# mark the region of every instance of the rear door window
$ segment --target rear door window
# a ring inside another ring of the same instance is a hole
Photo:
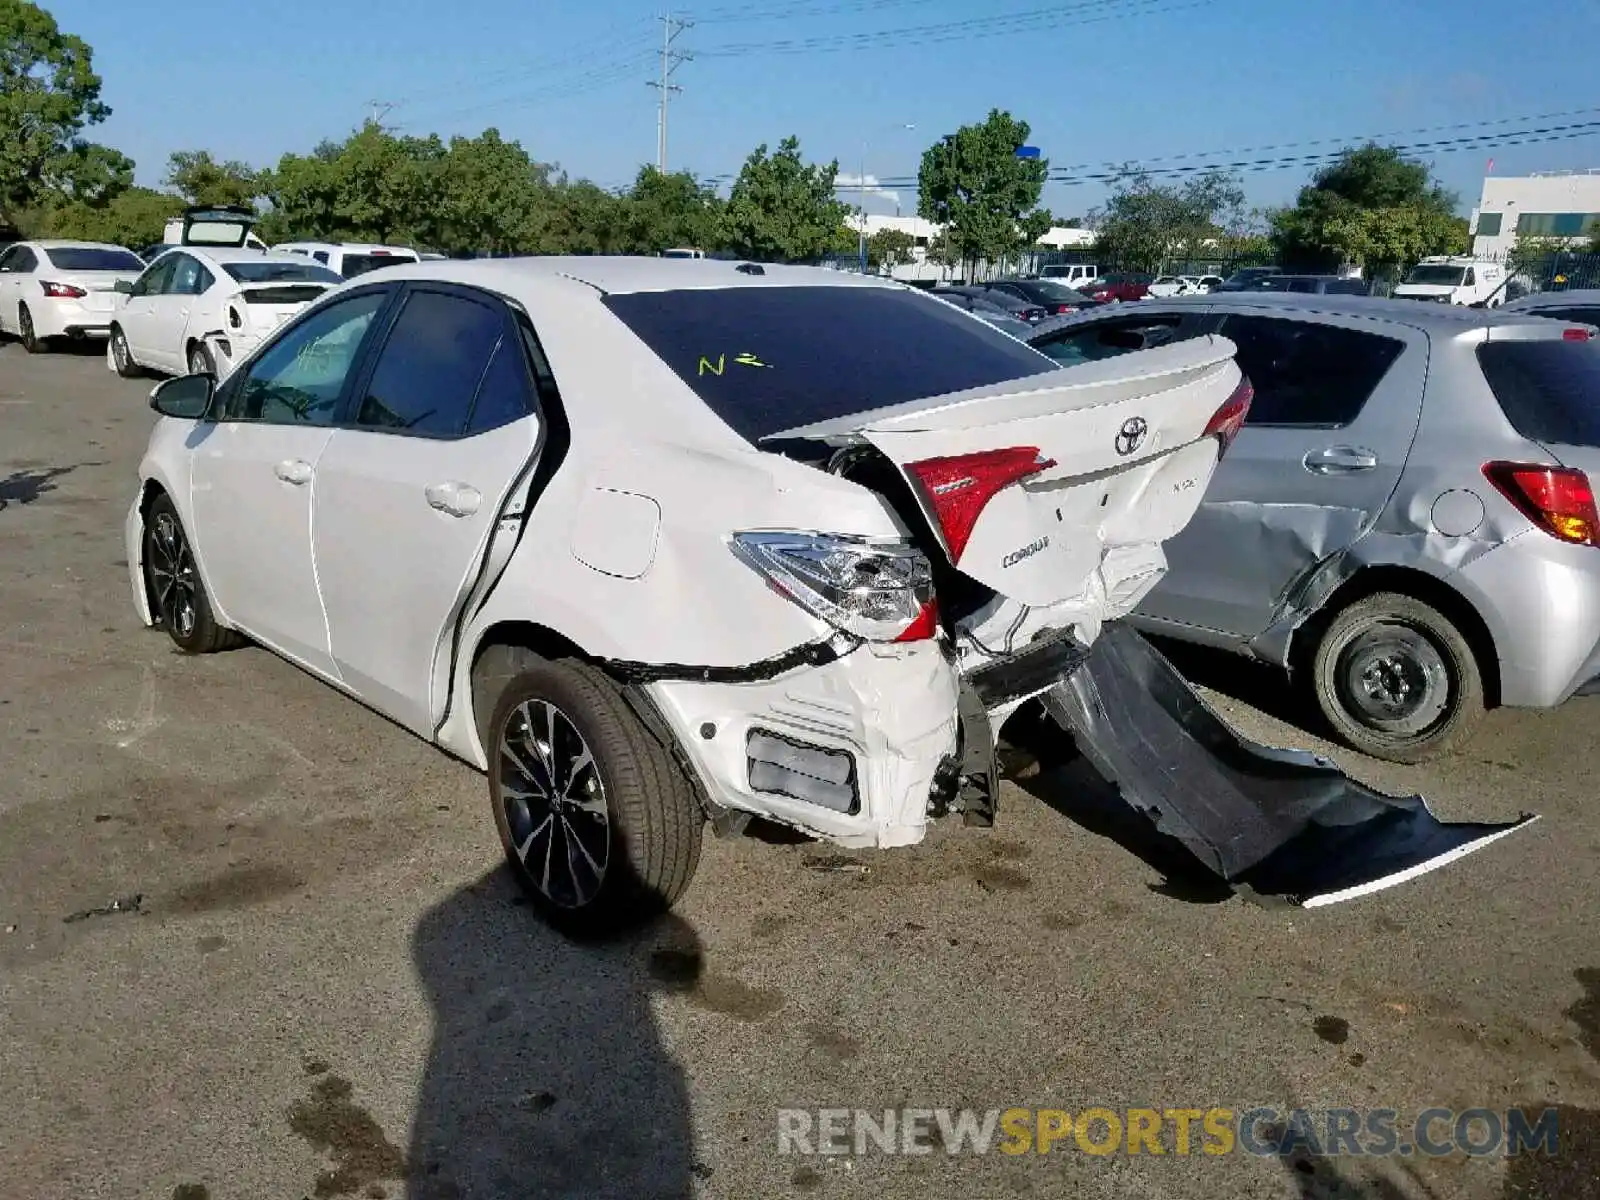
[[[1521,340],[1496,342],[1491,340],[1478,347],[1477,356],[1486,378],[1507,420],[1522,437],[1542,443],[1600,447],[1600,344],[1559,340]]]
[[[856,286],[751,286],[609,295],[603,302],[723,420],[749,441],[820,421],[1029,376],[1053,369],[1055,364],[1024,344],[960,312],[949,303],[901,288]]]
[[[369,429],[436,437],[456,437],[464,431],[476,396],[507,327],[505,315],[492,305],[452,293],[415,291],[409,297],[389,333],[356,412],[355,425]]]
[[[1185,317],[1179,314],[1154,314],[1142,313],[1136,316],[1100,321],[1065,329],[1047,341],[1033,342],[1036,348],[1062,366],[1073,366],[1189,339],[1204,332],[1204,323],[1196,317]]]
[[[1353,423],[1386,373],[1406,347],[1399,339],[1333,325],[1256,316],[1228,314],[1219,332],[1237,346],[1236,361],[1255,389],[1247,423],[1252,425],[1339,427]]]

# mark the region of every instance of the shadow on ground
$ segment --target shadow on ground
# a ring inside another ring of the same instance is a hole
[[[1306,693],[1292,686],[1286,671],[1229,651],[1175,641],[1157,636],[1149,636],[1149,641],[1192,683],[1246,704],[1320,739],[1330,739],[1333,733]]]
[[[411,1200],[466,1200],[505,1196],[662,1198],[690,1196],[695,1165],[689,1100],[683,1073],[663,1045],[648,1003],[653,992],[693,988],[702,967],[698,937],[686,923],[671,914],[624,938],[603,944],[576,944],[551,931],[528,906],[506,872],[497,871],[456,893],[426,914],[414,934],[413,959],[433,1008],[434,1036],[404,1164]],[[351,1178],[356,1191],[371,1181]]]
[[[0,511],[12,505],[26,505],[36,502],[43,494],[56,490],[58,485],[53,481],[75,470],[83,463],[72,466],[17,470],[0,479]]]

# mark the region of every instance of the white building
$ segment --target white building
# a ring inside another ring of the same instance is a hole
[[[1518,235],[1571,238],[1574,244],[1600,230],[1600,168],[1583,171],[1540,173],[1518,177],[1485,177],[1479,205],[1472,210],[1473,252],[1476,257],[1501,258],[1514,247]]]
[[[915,245],[914,255],[919,258],[931,242],[942,230],[942,226],[916,216],[894,216],[868,213],[864,217],[866,233],[869,237],[878,232],[891,229],[900,231],[912,237]],[[1095,242],[1095,234],[1090,230],[1059,227],[1054,227],[1039,238],[1041,244],[1056,250],[1089,246]],[[848,223],[850,228],[859,231],[862,226],[862,216],[854,213]]]

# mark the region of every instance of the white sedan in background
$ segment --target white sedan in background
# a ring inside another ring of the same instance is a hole
[[[16,335],[30,353],[42,353],[52,338],[105,337],[109,334],[117,284],[133,281],[145,266],[131,250],[111,244],[63,240],[38,240],[13,244],[0,253],[0,332]]]
[[[147,369],[169,374],[203,374],[225,377],[271,332],[343,279],[328,269],[298,256],[245,248],[187,245],[167,249],[136,279],[118,288],[120,303],[111,317],[107,365],[127,378]]]
[[[680,896],[697,866],[703,822],[768,817],[848,847],[890,847],[920,842],[931,818],[953,811],[993,818],[993,731],[1010,712],[1075,670],[1105,621],[1128,615],[1165,571],[1162,543],[1187,525],[1251,398],[1227,340],[1205,337],[1069,369],[947,304],[896,284],[822,269],[619,257],[423,262],[350,281],[278,331],[225,381],[189,375],[152,392],[158,413],[125,529],[134,604],[187,652],[217,651],[247,635],[488,774],[493,815],[510,866],[541,912],[558,925],[584,931],[636,919]]]

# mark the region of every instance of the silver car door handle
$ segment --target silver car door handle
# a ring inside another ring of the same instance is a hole
[[[1332,446],[1308,452],[1302,459],[1303,466],[1309,471],[1320,474],[1333,474],[1366,471],[1376,468],[1378,461],[1376,454],[1366,448],[1347,446]]]
[[[477,512],[483,498],[478,490],[466,484],[452,481],[428,486],[425,490],[426,499],[430,507],[456,517],[467,517]]]
[[[304,460],[285,460],[275,464],[275,473],[278,479],[287,483],[298,486],[303,485],[311,480],[313,472],[312,465]]]

